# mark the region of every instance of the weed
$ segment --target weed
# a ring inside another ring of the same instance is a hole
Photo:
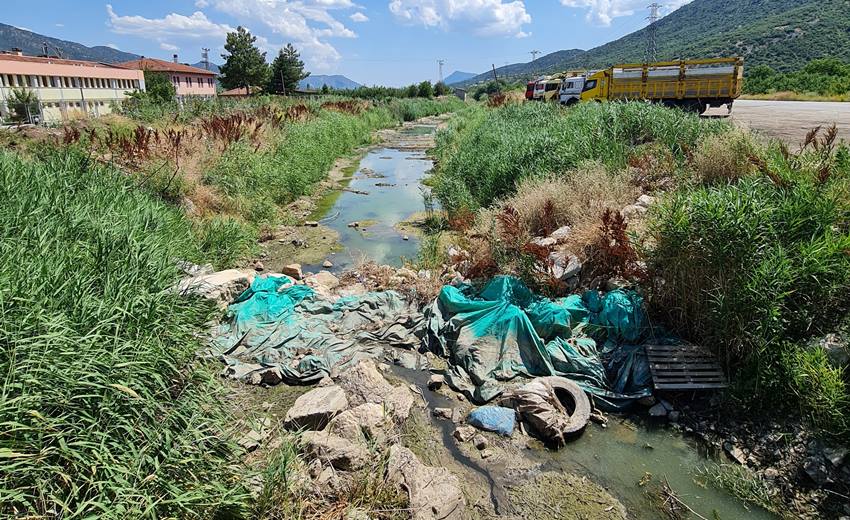
[[[725,464],[712,464],[699,470],[699,476],[710,484],[717,488],[725,490],[737,498],[747,503],[752,504],[774,513],[784,518],[791,518],[784,513],[785,508],[776,492],[775,488],[745,467]]]

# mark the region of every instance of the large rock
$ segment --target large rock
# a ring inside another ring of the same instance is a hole
[[[383,405],[372,403],[366,403],[343,412],[332,419],[327,426],[326,431],[350,441],[362,444],[371,443],[381,446],[386,444],[389,434],[393,427],[392,419],[386,414]]]
[[[287,429],[300,429],[319,430],[325,427],[328,422],[348,407],[348,402],[345,392],[338,386],[332,386],[318,387],[300,396],[286,414],[285,425]]]
[[[554,251],[549,256],[549,260],[552,266],[552,274],[557,278],[561,280],[566,280],[578,275],[581,271],[582,267],[582,263],[575,255],[568,251]]]
[[[177,291],[182,294],[198,296],[215,301],[221,305],[225,305],[234,299],[251,285],[256,275],[254,270],[229,269],[222,271],[186,278],[180,281],[177,287]]]
[[[362,445],[325,431],[318,432],[314,431],[306,431],[300,437],[308,456],[318,459],[324,464],[330,465],[335,469],[343,471],[351,471],[363,468],[370,460],[369,451]]]
[[[284,266],[281,270],[282,273],[295,279],[296,280],[301,280],[303,277],[302,267],[299,263],[295,263]]]
[[[332,290],[338,286],[340,282],[338,278],[332,274],[326,271],[322,271],[306,278],[304,283],[320,292],[323,290]]]
[[[407,418],[414,401],[414,396],[408,388],[403,386],[396,387],[390,384],[377,369],[373,361],[369,360],[362,360],[355,366],[341,373],[337,378],[336,383],[344,389],[350,403],[355,406],[367,403],[379,404],[385,407],[396,422],[402,422]]]
[[[390,448],[387,470],[388,480],[398,486],[408,494],[410,511],[414,520],[455,520],[463,517],[465,502],[458,478],[446,469],[427,466],[420,462],[410,450],[399,445],[394,445]]]

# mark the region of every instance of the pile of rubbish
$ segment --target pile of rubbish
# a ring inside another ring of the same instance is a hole
[[[609,411],[621,410],[637,399],[651,395],[651,377],[641,343],[650,332],[642,307],[642,299],[636,292],[616,290],[603,295],[594,291],[555,300],[534,295],[518,278],[497,276],[479,290],[468,284],[444,286],[435,301],[422,312],[393,290],[341,297],[314,289],[284,276],[257,276],[228,308],[227,315],[213,339],[213,352],[227,364],[226,375],[257,384],[311,384],[356,364],[361,359],[382,358],[388,349],[429,351],[447,361],[446,380],[450,386],[477,404],[485,404],[535,377],[558,376],[574,382],[592,397],[594,406]]]

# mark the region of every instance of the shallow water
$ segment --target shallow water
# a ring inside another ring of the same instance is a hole
[[[423,152],[380,148],[368,152],[361,161],[348,186],[348,190],[339,194],[333,206],[323,215],[318,216],[322,224],[339,232],[339,242],[344,250],[329,257],[336,271],[353,267],[359,260],[366,259],[382,264],[401,266],[403,259],[416,259],[419,243],[417,237],[410,235],[404,240],[404,234],[394,229],[394,225],[425,209],[420,181],[433,165]],[[434,127],[414,127],[401,132],[406,135],[421,135],[434,132]],[[357,228],[349,227],[351,222],[358,222],[362,225]]]

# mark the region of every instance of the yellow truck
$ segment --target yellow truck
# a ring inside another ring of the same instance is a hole
[[[558,98],[562,104],[569,105],[579,101],[598,100],[646,100],[680,108],[702,114],[710,107],[726,105],[730,111],[734,100],[740,96],[743,84],[743,58],[715,58],[698,60],[686,60],[640,64],[624,64],[589,73],[579,80],[575,78],[565,79]]]

